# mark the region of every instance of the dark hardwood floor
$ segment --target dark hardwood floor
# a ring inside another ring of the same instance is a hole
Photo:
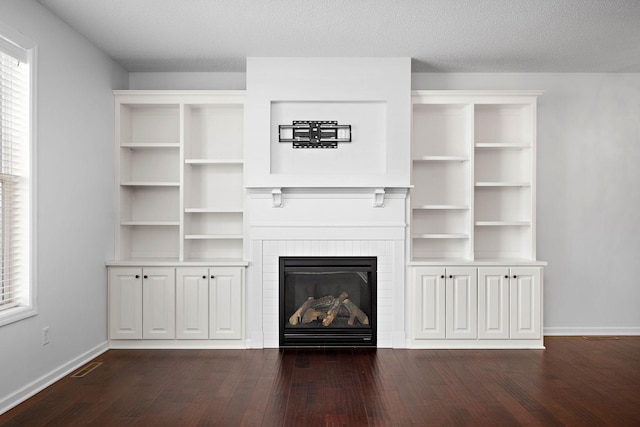
[[[0,425],[7,426],[360,426],[368,425],[393,426],[463,425],[482,426],[599,426],[640,426],[640,337],[603,338],[549,337],[544,340],[548,350],[324,350],[320,349],[288,350],[110,350],[94,360],[103,363],[82,378],[66,377],[0,417]]]

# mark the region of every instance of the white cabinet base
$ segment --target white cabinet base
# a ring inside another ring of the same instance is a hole
[[[434,264],[412,265],[411,272],[413,334],[408,346],[417,349],[544,349],[542,330],[542,263],[533,262],[528,265],[498,265],[474,264],[438,266]]]
[[[109,267],[109,347],[115,349],[242,349],[247,347],[244,337],[244,266],[196,266],[192,265],[178,266],[120,266],[112,263]]]

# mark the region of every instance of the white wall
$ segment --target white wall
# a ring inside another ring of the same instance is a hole
[[[578,74],[574,73],[498,74],[413,74],[412,89],[542,89],[545,93],[539,98],[538,115],[538,139],[537,246],[538,258],[550,264],[545,268],[544,311],[545,334],[640,334],[640,223],[640,166],[640,74]]]
[[[106,313],[107,295],[105,260],[113,256],[113,106],[112,89],[127,89],[128,74],[97,49],[33,0],[3,0],[0,4],[0,20],[37,43],[37,171],[37,296],[39,313],[35,316],[0,328],[0,413],[48,382],[90,357],[106,349]],[[50,326],[50,345],[41,346],[41,336],[43,326]]]

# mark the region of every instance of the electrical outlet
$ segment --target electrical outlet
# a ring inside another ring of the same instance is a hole
[[[49,326],[47,326],[42,329],[42,344],[43,346],[49,344],[50,340],[49,330]]]

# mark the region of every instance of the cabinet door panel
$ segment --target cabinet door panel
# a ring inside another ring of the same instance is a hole
[[[109,268],[109,339],[142,339],[142,271],[140,268]]]
[[[416,268],[414,271],[414,316],[415,338],[420,339],[445,339],[445,278],[444,280],[445,268],[435,268]]]
[[[143,279],[142,283],[143,293],[143,339],[175,339],[175,269],[171,268],[145,268],[143,271]]]
[[[477,337],[477,280],[475,268],[447,268],[446,273],[446,337],[456,339],[472,339]]]
[[[528,339],[539,339],[541,336],[542,323],[541,318],[541,269],[535,268],[511,268],[510,299],[510,324],[511,338]]]
[[[209,320],[209,338],[214,339],[242,339],[242,270],[239,268],[210,268],[209,306],[210,311]]]
[[[176,318],[177,334],[177,339],[207,339],[209,334],[209,307],[208,268],[179,268],[177,272]]]
[[[479,268],[478,296],[479,300],[478,333],[480,339],[509,339],[509,268]]]

